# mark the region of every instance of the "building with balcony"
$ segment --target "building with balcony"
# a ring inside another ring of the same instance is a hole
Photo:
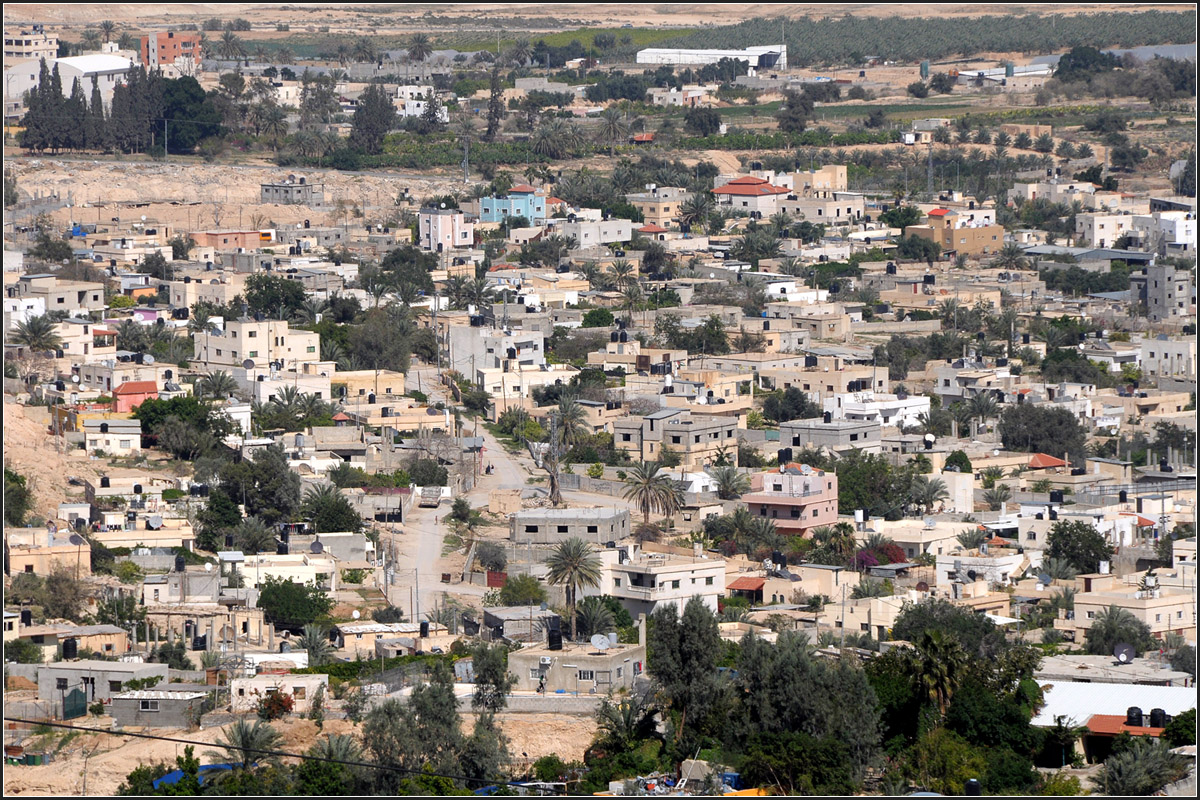
[[[924,225],[905,227],[904,236],[919,236],[940,245],[944,253],[963,254],[974,256],[994,254],[1004,246],[1004,228],[987,219],[974,219],[982,214],[963,213],[945,208],[935,208],[929,212]]]
[[[824,411],[833,414],[834,419],[875,423],[884,426],[902,427],[919,425],[919,415],[929,413],[931,406],[931,398],[921,395],[915,396],[868,392],[861,392],[850,394],[836,393],[831,397],[824,400]]]
[[[539,224],[546,219],[546,197],[531,186],[522,184],[512,187],[504,197],[484,197],[479,200],[479,217],[481,222],[490,223],[502,223],[517,217],[523,217],[532,224]]]
[[[46,33],[43,25],[36,24],[31,26],[4,28],[4,60],[6,64],[14,64],[21,61],[31,60],[36,62],[45,59],[49,62],[57,57],[59,42],[57,35]]]
[[[422,209],[418,215],[418,243],[422,249],[438,253],[457,248],[468,248],[474,245],[474,225],[467,222],[463,212],[452,209]]]
[[[702,553],[690,556],[644,551],[635,544],[600,550],[600,581],[596,587],[585,587],[580,596],[613,596],[636,618],[640,614],[650,615],[662,605],[673,605],[681,612],[688,601],[697,596],[713,611],[717,611],[717,600],[725,594],[725,560]]]
[[[692,196],[687,189],[676,187],[660,187],[652,185],[646,192],[626,194],[627,201],[641,212],[645,223],[668,227],[678,218],[680,205]]]
[[[171,77],[195,76],[204,57],[200,33],[192,32],[163,31],[141,36],[141,60],[148,70],[161,69]]]
[[[742,496],[751,514],[771,520],[782,536],[804,536],[814,527],[836,524],[838,514],[838,477],[835,473],[814,469],[804,464],[791,463],[771,471],[756,473],[751,476],[751,492]]]

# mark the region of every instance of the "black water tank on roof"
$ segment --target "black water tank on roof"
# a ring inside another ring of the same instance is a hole
[[[1150,713],[1150,727],[1155,728],[1166,728],[1168,717],[1164,709],[1158,708],[1153,708]]]
[[[1127,715],[1125,724],[1130,727],[1141,727],[1143,724],[1143,714],[1140,707],[1129,707],[1127,710]]]
[[[174,564],[176,573],[181,573],[185,572],[186,568],[186,559],[181,555],[175,557]]]
[[[823,424],[830,424],[832,421],[832,412],[824,412],[823,417]]]
[[[430,631],[430,623],[427,621],[421,621],[420,626],[420,638],[428,638]]]
[[[107,476],[102,476],[100,479],[100,488],[110,488],[110,478]]]
[[[63,660],[72,660],[78,657],[78,640],[73,638],[69,638],[62,641],[62,656]]]
[[[20,615],[21,625],[26,627],[32,625],[32,611],[29,609],[21,609]]]

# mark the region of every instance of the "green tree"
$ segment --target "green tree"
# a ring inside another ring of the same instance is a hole
[[[46,315],[36,317],[32,317],[25,321],[17,323],[14,331],[9,338],[11,342],[25,346],[31,351],[37,353],[61,349],[63,345],[61,337],[57,334],[57,324]]]
[[[1092,525],[1084,521],[1059,520],[1052,525],[1048,535],[1046,555],[1048,558],[1061,559],[1067,562],[1080,573],[1094,573],[1099,572],[1100,561],[1111,561],[1114,554],[1114,549],[1100,532]]]
[[[493,714],[502,711],[507,703],[507,697],[518,680],[508,671],[508,649],[503,645],[480,641],[470,648],[472,659],[475,689],[472,698],[472,709],[478,712]]]
[[[758,735],[748,744],[746,762],[742,769],[742,779],[749,785],[759,787],[774,787],[777,792],[783,795],[845,796],[854,794],[859,786],[854,778],[850,756],[846,746],[832,737],[817,739],[803,732],[784,732]]]
[[[546,590],[536,578],[530,575],[521,574],[508,576],[500,591],[501,604],[507,606],[537,605],[547,600]]]
[[[804,131],[813,112],[814,105],[812,100],[807,93],[790,90],[784,90],[784,97],[780,107],[775,116],[779,126],[779,130],[790,133],[800,133]]]
[[[253,724],[245,720],[237,720],[214,742],[221,750],[209,751],[208,756],[216,761],[224,763],[234,759],[235,768],[247,769],[260,764],[278,763],[278,756],[271,755],[269,751],[276,751],[282,749],[284,741],[282,735],[268,723],[261,720],[255,720]]]
[[[257,273],[247,277],[245,297],[248,308],[252,313],[284,318],[289,317],[304,305],[306,297],[303,287],[299,282],[282,277],[263,273]]]
[[[361,153],[376,155],[382,153],[384,137],[396,124],[396,110],[386,92],[380,84],[372,84],[362,94],[352,120],[352,126],[348,142],[349,147]]]
[[[1135,737],[1128,749],[1107,759],[1094,779],[1095,783],[1102,788],[1104,794],[1112,796],[1148,796],[1156,793],[1169,783],[1181,778],[1188,772],[1188,761],[1185,757],[1172,753],[1166,743],[1150,737]]]
[[[303,626],[303,631],[298,643],[300,648],[304,650],[308,656],[309,666],[314,667],[322,666],[330,661],[332,657],[332,647],[329,637],[329,632],[324,626],[310,623]]]
[[[1019,404],[1008,407],[1001,415],[998,427],[1004,449],[1022,452],[1044,452],[1058,457],[1065,453],[1073,460],[1082,461],[1085,450],[1086,434],[1074,415],[1067,409],[1041,405]]]
[[[970,460],[962,450],[955,450],[948,455],[945,464],[946,469],[952,466],[957,466],[960,473],[972,473],[972,466]]]
[[[1196,710],[1192,708],[1172,718],[1164,730],[1162,737],[1172,748],[1196,744]]]
[[[718,111],[710,108],[694,107],[685,114],[684,123],[685,131],[695,136],[706,137],[718,133],[722,120]]]
[[[27,483],[26,477],[5,466],[4,471],[4,520],[7,525],[14,527],[19,527],[23,525],[27,514],[33,505],[33,495]]]
[[[425,61],[433,52],[432,44],[429,35],[422,33],[416,33],[410,38],[407,52],[410,59],[414,61],[421,62]]]
[[[613,315],[608,309],[598,308],[587,311],[583,317],[582,326],[584,328],[607,327],[612,325],[614,321]]]
[[[91,618],[92,624],[105,625],[112,625],[122,628],[127,628],[132,624],[140,624],[146,620],[146,609],[131,595],[103,597],[97,605],[97,609]]]
[[[749,477],[739,471],[737,467],[731,466],[720,466],[711,468],[707,471],[716,484],[718,497],[723,500],[729,500],[736,499],[750,490],[751,486]]]
[[[360,531],[363,526],[363,521],[346,497],[331,484],[323,484],[308,490],[301,508],[302,513],[311,520],[315,531],[319,533],[331,532]]]
[[[268,575],[263,581],[257,606],[264,609],[264,616],[268,622],[299,633],[304,627],[327,615],[332,608],[333,602],[324,591],[315,585],[305,585]]]
[[[301,506],[299,475],[289,468],[287,459],[281,447],[277,445],[257,450],[249,460],[244,460],[239,463],[227,463],[220,469],[220,484],[232,499],[242,501],[247,515],[256,516],[268,525],[293,518]]]
[[[907,93],[912,96],[918,98],[924,98],[928,96],[929,92],[929,87],[923,82],[917,81],[909,84],[906,88]]]
[[[548,567],[547,580],[551,585],[564,585],[571,622],[571,639],[576,640],[576,598],[578,587],[598,587],[600,579],[600,560],[589,543],[579,538],[571,538],[559,543],[546,561]]]

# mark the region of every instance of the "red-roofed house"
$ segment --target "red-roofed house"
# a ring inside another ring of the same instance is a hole
[[[647,132],[643,133],[638,133],[633,135],[631,142],[635,144],[645,144],[652,143],[655,138],[655,133],[651,132]]]
[[[118,413],[130,413],[148,399],[158,399],[159,390],[155,381],[128,381],[112,389],[112,394],[115,404],[114,410]]]
[[[946,208],[935,208],[928,213],[924,224],[905,227],[904,236],[917,236],[936,242],[945,253],[963,254],[975,256],[996,253],[1004,246],[1004,228],[991,222],[994,217],[989,217],[982,211],[963,214]]]
[[[637,230],[648,239],[659,241],[665,241],[668,229],[659,226],[654,224],[647,224]]]
[[[713,190],[719,204],[758,213],[764,216],[773,215],[777,210],[779,197],[788,195],[791,190],[770,184],[767,180],[751,176],[743,176]]]
[[[1067,462],[1065,461],[1043,453],[1036,453],[1030,460],[1027,468],[1031,470],[1036,469],[1062,468],[1067,466]]]

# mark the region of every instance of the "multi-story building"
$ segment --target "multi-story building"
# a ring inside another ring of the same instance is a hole
[[[102,311],[106,308],[104,287],[103,283],[63,280],[52,274],[43,273],[21,276],[17,282],[6,287],[8,297],[16,299],[27,299],[40,298],[44,300],[46,311],[66,312],[70,314],[86,314],[92,311]]]
[[[836,420],[827,412],[823,418],[793,420],[780,424],[780,446],[784,448],[826,448],[836,451],[856,449],[877,453],[882,451],[880,422]]]
[[[791,190],[785,187],[773,185],[765,179],[751,176],[742,176],[712,190],[719,205],[750,212],[763,218],[769,217],[777,212],[779,200],[787,196]]]
[[[580,538],[596,544],[622,540],[630,534],[630,512],[624,509],[598,507],[594,508],[549,509],[531,509],[518,512],[510,517],[510,540],[515,543],[552,544],[572,538]]]
[[[824,198],[830,198],[836,193],[846,192],[848,185],[848,171],[846,165],[825,165],[820,168],[807,171],[799,171],[791,174],[792,188],[793,192],[803,197]]]
[[[538,368],[545,363],[544,337],[540,332],[510,331],[474,326],[455,325],[448,328],[448,351],[446,355],[446,367],[477,380],[480,370],[524,368]]]
[[[1139,362],[1144,373],[1155,380],[1161,388],[1180,388],[1176,384],[1181,382],[1190,387],[1189,391],[1195,391],[1197,374],[1196,363],[1196,335],[1175,339],[1160,338],[1144,340],[1141,344]]]
[[[928,414],[931,407],[931,398],[921,395],[911,396],[869,392],[849,394],[837,393],[824,400],[824,411],[832,413],[834,419],[840,419],[878,423],[884,426],[894,426],[901,427],[919,424],[919,416],[923,413]]]
[[[526,692],[604,694],[615,689],[625,690],[633,688],[635,679],[645,671],[646,648],[644,638],[640,644],[613,644],[602,651],[587,643],[562,642],[555,650],[541,643],[526,646],[508,653],[508,672],[517,679],[513,688]]]
[[[94,78],[101,93],[102,102],[106,107],[110,105],[114,88],[118,83],[124,83],[129,72],[133,67],[132,59],[105,53],[61,58],[47,58],[47,65],[51,72],[57,67],[64,95],[69,96],[75,81],[78,80],[86,95],[90,96],[90,88]],[[40,60],[28,60],[6,67],[4,95],[10,100],[23,97],[30,91],[38,87],[40,79]]]
[[[1075,245],[1081,247],[1095,247],[1100,248],[1115,247],[1118,240],[1132,232],[1134,227],[1134,217],[1122,214],[1091,213],[1076,215]]]
[[[462,211],[450,209],[422,209],[418,215],[418,226],[419,246],[426,251],[441,252],[456,248],[472,247],[474,240],[474,224],[468,223]]]
[[[658,461],[664,449],[670,449],[681,458],[681,467],[687,471],[700,471],[709,466],[723,453],[736,465],[737,441],[736,436],[737,418],[705,416],[694,416],[690,411],[679,408],[665,408],[642,417],[627,417],[613,421],[614,446],[638,461]]]
[[[201,33],[188,32],[164,31],[142,36],[140,45],[141,49],[141,60],[148,70],[163,69],[165,73],[173,73],[172,77],[195,76],[203,57]]]
[[[1138,589],[1136,576],[1119,577],[1107,575],[1078,575],[1076,583],[1086,583],[1082,591],[1077,591],[1074,612],[1075,640],[1080,643],[1097,616],[1113,606],[1124,609],[1149,627],[1152,635],[1161,639],[1168,633],[1177,633],[1192,642],[1196,642],[1196,598],[1194,587],[1186,589],[1165,586],[1143,589]]]
[[[243,367],[244,361],[252,361],[255,369],[267,368],[272,362],[283,362],[284,370],[290,365],[299,371],[301,363],[320,361],[320,337],[318,333],[289,329],[287,321],[242,319],[227,321],[223,330],[212,329],[194,334],[194,360],[196,366],[208,371],[218,370],[227,371]]]
[[[4,62],[10,64],[27,60],[39,61],[45,58],[48,62],[57,56],[59,42],[56,34],[47,34],[42,25],[34,25],[27,27],[4,28]]]
[[[1130,276],[1131,288],[1137,291],[1139,300],[1145,304],[1149,319],[1154,322],[1180,318],[1193,318],[1196,314],[1196,286],[1194,273],[1186,269],[1181,269],[1165,264],[1151,264],[1143,268],[1141,275],[1135,274]]]
[[[122,457],[134,455],[141,451],[141,440],[142,428],[140,420],[132,419],[125,420],[113,419],[104,421],[98,420],[85,420],[83,424],[85,439],[85,448],[90,454],[100,450],[112,457]]]
[[[824,196],[799,196],[791,194],[777,202],[778,210],[788,213],[794,218],[801,218],[812,223],[839,226],[852,224],[861,220],[865,211],[865,203],[862,195],[845,192],[839,192]]]
[[[669,227],[678,216],[680,205],[692,195],[689,191],[682,188],[651,185],[645,192],[626,195],[627,201],[641,212],[645,223]]]
[[[1195,252],[1197,239],[1196,220],[1194,213],[1182,211],[1156,211],[1147,215],[1136,215],[1132,217],[1132,229],[1139,233],[1143,246],[1162,255],[1189,254]]]
[[[783,536],[805,535],[814,527],[836,524],[838,514],[838,478],[836,474],[796,463],[790,463],[775,470],[753,474],[751,478],[751,491],[742,497],[752,514],[770,519]]]
[[[610,596],[619,600],[635,619],[640,614],[651,615],[659,606],[672,605],[680,611],[694,597],[698,597],[715,613],[718,599],[724,596],[726,567],[723,559],[702,554],[687,556],[643,551],[637,544],[600,550],[600,581],[596,587],[584,587],[582,596]]]
[[[928,213],[925,224],[907,227],[904,232],[906,236],[919,236],[940,245],[944,253],[963,254],[974,256],[994,254],[1004,246],[1004,227],[982,219],[974,219],[971,215],[944,208],[935,208]]]
[[[531,186],[523,184],[512,187],[505,197],[484,197],[479,200],[480,208],[479,218],[481,222],[498,223],[517,217],[523,217],[534,225],[539,224],[546,219],[546,197]]]

